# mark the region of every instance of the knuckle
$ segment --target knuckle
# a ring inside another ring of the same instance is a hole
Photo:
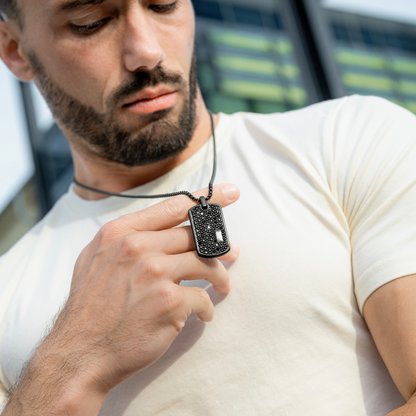
[[[130,257],[134,257],[136,256],[143,251],[143,244],[139,238],[135,235],[129,235],[124,238],[122,246],[122,252],[125,256]]]
[[[206,305],[210,305],[211,303],[211,299],[207,291],[201,288],[196,288],[197,295],[199,296],[202,302]]]
[[[179,309],[183,302],[183,300],[180,292],[176,289],[174,285],[163,285],[159,288],[158,295],[158,303],[160,306],[161,310],[164,315],[169,315],[173,314]]]
[[[180,333],[184,327],[186,322],[186,319],[176,319],[172,324],[172,326],[176,332],[176,333]]]
[[[160,259],[154,258],[146,258],[142,263],[142,271],[145,275],[150,276],[154,278],[159,279],[165,276],[166,272],[165,268]]]
[[[97,235],[98,236],[100,241],[104,242],[110,239],[114,236],[115,232],[115,227],[113,221],[110,221],[102,226],[99,231]]]

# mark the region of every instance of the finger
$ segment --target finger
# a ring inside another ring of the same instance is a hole
[[[190,198],[184,195],[169,198],[157,204],[147,208],[141,211],[126,215],[116,220],[118,227],[126,227],[138,231],[155,231],[162,230],[174,227],[189,219],[188,218],[188,210],[196,205]],[[240,197],[240,192],[237,186],[230,184],[218,185],[213,187],[213,196],[209,203],[215,203],[225,207],[235,202]],[[208,188],[193,193],[194,197],[205,196],[208,194]]]
[[[172,255],[179,254],[195,250],[195,242],[192,230],[190,226],[184,226],[182,227],[178,227],[156,232],[158,235],[157,242],[158,240],[158,247],[155,248],[167,255]]]
[[[147,241],[147,246],[149,251],[155,253],[163,253],[167,255],[173,255],[195,250],[195,242],[191,226],[184,226],[156,232],[157,237],[155,238],[153,232],[142,232],[143,236],[139,237]],[[231,244],[231,249],[227,254],[217,259],[224,261],[232,261],[236,260],[239,254],[239,247],[235,244]]]
[[[229,293],[231,289],[231,283],[229,275],[226,269],[222,263],[216,259],[210,259],[202,258],[197,255],[196,251],[193,251],[177,255],[161,257],[157,259],[162,263],[162,270],[169,270],[169,277],[173,282],[178,284],[183,280],[198,280],[203,279],[211,283],[216,291],[223,293]]]
[[[218,257],[218,260],[230,262],[228,261],[234,261],[239,257],[240,251],[240,250],[237,244],[232,243],[231,246],[231,250],[226,254],[224,256]]]
[[[179,287],[179,290],[182,292],[184,301],[184,306],[187,314],[189,317],[192,313],[196,313],[199,318],[200,319],[205,322],[209,322],[213,320],[214,312],[214,306],[208,294],[205,290],[201,288]]]

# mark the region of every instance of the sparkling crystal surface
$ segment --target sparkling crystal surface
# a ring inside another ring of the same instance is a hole
[[[202,257],[218,257],[227,253],[230,249],[229,239],[227,233],[221,206],[216,204],[208,204],[208,208],[206,210],[202,209],[201,205],[197,205],[189,210],[189,217],[193,232],[198,254]],[[217,232],[220,232],[222,237],[222,242],[217,237]]]

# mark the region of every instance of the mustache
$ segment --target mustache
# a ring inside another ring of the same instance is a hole
[[[132,95],[140,92],[146,88],[150,87],[154,87],[160,84],[169,84],[173,86],[182,86],[184,83],[182,76],[173,72],[167,71],[161,67],[157,67],[152,71],[139,71],[134,73],[132,81],[127,85],[117,88],[111,95],[107,101],[107,105],[111,108],[119,104],[130,97]]]

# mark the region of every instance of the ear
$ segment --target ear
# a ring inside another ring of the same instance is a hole
[[[27,82],[33,79],[34,75],[27,56],[22,46],[21,35],[21,31],[17,26],[17,24],[11,21],[7,22],[0,21],[0,57],[13,74],[22,81]]]

